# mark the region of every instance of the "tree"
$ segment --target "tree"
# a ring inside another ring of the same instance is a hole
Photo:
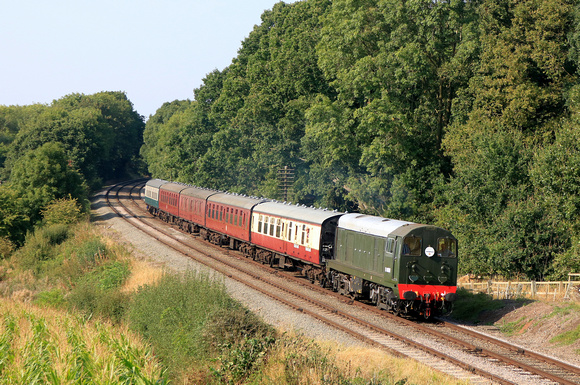
[[[141,117],[134,112],[124,93],[104,92],[88,96],[80,94],[71,94],[53,102],[51,106],[43,108],[39,113],[32,115],[22,122],[8,152],[5,166],[9,175],[14,163],[29,150],[37,148],[48,142],[57,142],[62,144],[70,157],[71,162],[80,170],[92,188],[99,188],[103,180],[124,176],[128,172],[127,167],[138,157],[144,125]]]
[[[320,164],[312,167],[324,169],[329,167],[329,159],[339,167],[331,167],[328,171],[340,170],[347,178],[336,176],[331,179],[334,186],[325,183],[329,189],[344,186],[349,192],[349,197],[366,211],[391,216],[425,220],[432,200],[432,187],[437,179],[450,171],[448,160],[443,155],[440,146],[444,130],[451,118],[451,105],[458,89],[467,84],[471,71],[471,63],[477,52],[472,42],[475,7],[472,1],[435,2],[428,0],[397,1],[385,0],[347,1],[334,1],[332,9],[324,18],[320,41],[317,46],[319,65],[336,92],[336,97],[318,99],[308,112],[309,120],[304,141],[309,150],[303,155],[315,165],[322,158],[327,165]],[[328,111],[333,111],[334,120],[328,118]]]
[[[479,8],[479,32],[481,44],[481,56],[474,76],[455,103],[454,122],[449,128],[443,142],[447,155],[452,159],[454,176],[441,194],[447,199],[437,213],[439,220],[456,233],[463,245],[462,266],[469,267],[469,272],[541,279],[552,274],[552,260],[570,245],[570,235],[560,225],[560,216],[551,206],[550,199],[533,183],[530,173],[535,157],[560,129],[560,120],[567,112],[565,108],[565,87],[576,79],[568,55],[568,36],[573,15],[571,2],[566,0],[549,1],[535,0],[520,1],[500,0],[485,0]]]
[[[41,210],[56,199],[71,198],[83,203],[87,201],[88,190],[83,177],[78,171],[71,166],[63,145],[59,143],[46,143],[36,149],[28,152],[14,164],[9,185],[21,198],[26,209],[27,215],[33,224],[41,220]]]

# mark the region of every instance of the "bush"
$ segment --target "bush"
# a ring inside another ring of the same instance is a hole
[[[9,238],[5,237],[0,237],[0,259],[5,259],[7,258],[11,255],[15,248],[14,244],[10,240]]]
[[[494,310],[502,308],[505,305],[499,300],[494,300],[491,296],[484,293],[472,293],[462,287],[457,289],[458,298],[454,303],[453,308],[452,317],[459,320],[473,322],[477,322],[480,313],[486,310]]]
[[[48,306],[57,308],[63,306],[65,303],[64,295],[62,291],[57,288],[53,288],[53,289],[41,292],[37,294],[34,303],[41,306]]]
[[[197,376],[198,382],[208,381],[210,371],[206,364],[221,354],[221,357],[236,357],[236,364],[230,368],[249,367],[241,357],[250,350],[250,339],[259,338],[269,333],[270,329],[266,326],[260,325],[261,321],[228,296],[222,282],[211,279],[206,275],[198,273],[189,273],[180,277],[165,275],[153,286],[142,287],[135,296],[128,314],[132,328],[147,337],[153,345],[156,352],[167,367],[172,378],[177,380],[186,376]]]
[[[127,311],[130,298],[129,294],[126,294],[117,289],[111,289],[107,290],[97,285],[91,280],[84,280],[72,290],[66,298],[66,301],[70,308],[80,311],[91,317],[97,317],[110,320],[116,324],[120,323],[123,319]]]
[[[26,237],[25,245],[15,253],[15,261],[25,270],[32,270],[35,274],[39,274],[44,270],[45,262],[49,261],[55,258],[58,254],[55,246],[60,245],[69,238],[69,227],[61,224],[56,224],[48,226],[37,228],[34,233],[28,233]]]
[[[43,222],[47,225],[58,224],[63,224],[65,225],[77,223],[82,219],[83,215],[77,200],[70,197],[67,199],[57,199],[48,204],[41,212],[43,218]]]

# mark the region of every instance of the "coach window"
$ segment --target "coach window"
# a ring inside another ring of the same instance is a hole
[[[412,236],[408,236],[404,238],[403,247],[403,255],[417,256],[421,256],[421,246],[422,240],[420,237]]]
[[[275,219],[273,217],[269,217],[268,222],[269,223],[268,230],[268,235],[274,236],[274,225]]]
[[[276,221],[276,237],[279,238],[280,238],[281,234],[281,221],[282,220],[278,219]]]
[[[303,225],[302,227],[301,244],[303,244],[304,246],[305,242],[306,230],[306,225]]]
[[[261,215],[259,215],[258,220],[258,227],[257,232],[260,233],[262,232],[263,216]]]
[[[293,223],[291,222],[289,222],[288,227],[288,235],[287,237],[288,241],[292,241],[292,233]]]
[[[235,209],[234,225],[239,226],[241,226],[241,216],[240,218],[238,209]]]

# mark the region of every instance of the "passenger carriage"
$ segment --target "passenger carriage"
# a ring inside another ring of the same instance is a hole
[[[160,218],[171,223],[179,223],[179,199],[181,191],[190,186],[185,184],[172,182],[168,182],[160,186],[159,191],[159,202]]]
[[[159,206],[159,190],[162,185],[169,182],[164,180],[158,179],[152,179],[147,182],[144,189],[144,193],[143,198],[145,202],[150,213],[156,215],[158,214]]]
[[[250,232],[250,222],[252,209],[257,205],[268,200],[262,198],[258,198],[226,193],[218,193],[207,197],[206,220],[206,227],[208,231],[203,237],[216,244],[229,244],[232,249],[240,249],[242,244],[247,244],[251,241]],[[242,249],[249,253],[248,245]]]
[[[206,226],[206,204],[207,198],[220,192],[209,189],[192,186],[185,186],[187,187],[180,191],[179,200],[179,213],[181,221],[180,228],[191,233],[200,233],[201,229]]]
[[[342,214],[328,210],[309,208],[302,206],[286,204],[278,202],[264,202],[254,208],[252,215],[251,239],[253,244],[265,250],[259,259],[272,265],[285,266],[294,266],[300,268],[311,280],[320,279],[323,272],[322,266],[327,259],[332,258],[336,224],[338,219]],[[297,264],[296,259],[302,262]]]

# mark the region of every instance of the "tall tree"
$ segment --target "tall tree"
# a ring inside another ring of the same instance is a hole
[[[568,40],[573,14],[572,1],[564,0],[484,0],[479,8],[481,54],[476,73],[456,104],[456,120],[444,140],[447,155],[453,159],[455,177],[445,189],[449,203],[439,213],[443,222],[448,224],[464,241],[463,266],[469,266],[487,274],[519,275],[540,280],[550,273],[551,260],[568,244],[566,237],[557,225],[558,218],[537,192],[530,178],[529,171],[539,144],[559,130],[561,116],[565,113],[565,87],[576,79],[568,58]]]
[[[430,0],[412,0],[403,2],[392,0],[370,0],[356,1],[341,0],[333,2],[332,11],[325,17],[320,41],[317,47],[320,66],[336,92],[336,97],[322,98],[309,111],[309,123],[303,145],[309,150],[305,154],[317,169],[330,171],[331,190],[343,186],[350,191],[349,197],[367,211],[398,217],[425,219],[427,207],[432,199],[432,185],[441,175],[449,172],[449,161],[442,156],[440,145],[444,129],[450,121],[452,101],[458,89],[467,83],[477,48],[471,41],[474,34],[474,2],[458,0],[446,2],[434,2]]]
[[[21,197],[26,208],[28,216],[33,223],[41,219],[40,214],[41,209],[55,199],[72,198],[80,202],[87,202],[87,187],[83,177],[71,164],[68,156],[63,145],[55,142],[51,142],[29,151],[14,164],[9,185]]]

